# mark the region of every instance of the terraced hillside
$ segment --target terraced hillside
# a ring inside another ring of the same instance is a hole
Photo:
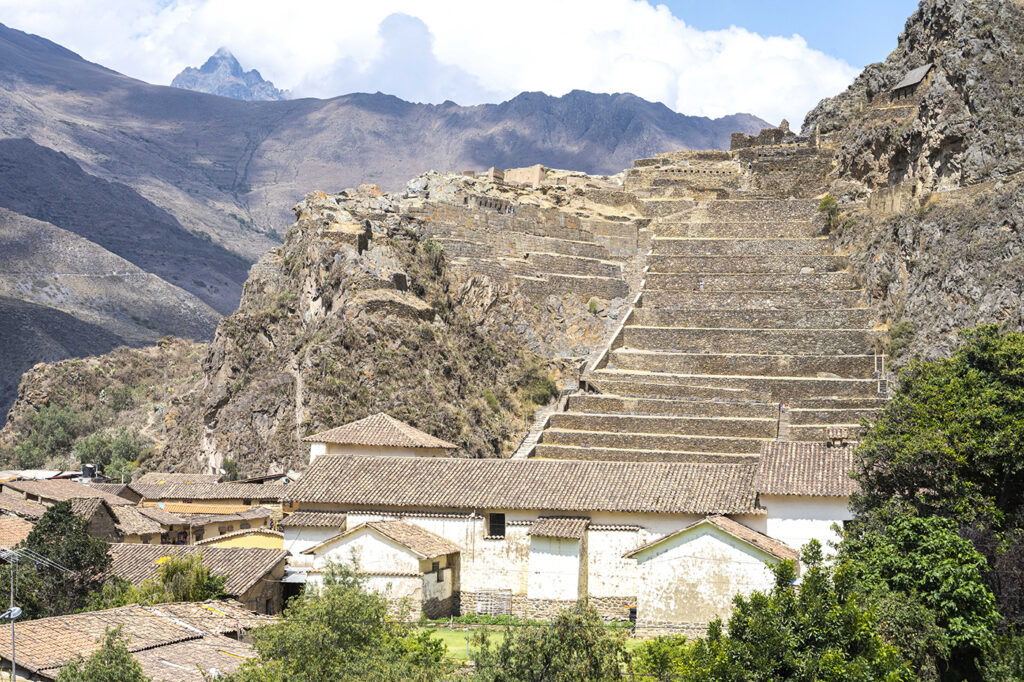
[[[863,418],[869,418],[885,399],[884,334],[844,258],[835,254],[813,198],[778,198],[753,187],[752,175],[736,155],[720,154],[637,162],[628,182],[651,220],[651,246],[639,295],[606,352],[585,372],[580,391],[569,397],[564,410],[551,415],[531,455],[544,458],[726,462],[757,456],[766,440],[818,441],[855,438]]]

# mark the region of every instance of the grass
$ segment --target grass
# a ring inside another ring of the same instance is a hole
[[[443,642],[447,650],[446,657],[451,660],[462,661],[468,660],[467,653],[467,636],[466,627],[471,628],[468,634],[469,640],[469,649],[471,653],[477,649],[473,640],[477,630],[486,626],[476,625],[470,625],[459,628],[437,627],[421,628],[430,632],[435,637]],[[500,644],[504,637],[504,632],[502,626],[487,626],[489,641],[495,645]],[[643,640],[628,638],[625,642],[626,651],[631,652],[643,643]]]

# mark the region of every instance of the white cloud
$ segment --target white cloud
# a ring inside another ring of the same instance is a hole
[[[797,126],[804,113],[821,98],[841,91],[858,72],[849,64],[809,48],[801,37],[765,37],[737,27],[719,31],[697,31],[662,7],[639,0],[524,0],[517,2],[386,0],[368,3],[315,0],[137,0],[0,0],[0,17],[8,26],[40,34],[113,69],[155,83],[167,83],[185,66],[199,66],[218,46],[228,46],[246,68],[258,68],[265,77],[298,95],[328,97],[355,91],[385,91],[413,101],[439,102],[450,98],[464,105],[503,99],[525,90],[538,90],[557,96],[576,88],[601,92],[630,92],[687,114],[718,116],[743,110],[776,122],[785,116]]]

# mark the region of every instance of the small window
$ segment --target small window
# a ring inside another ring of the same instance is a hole
[[[241,523],[240,525],[240,529],[242,530],[246,529],[250,529],[251,527],[249,523]]]
[[[637,615],[637,607],[631,607],[628,611],[628,620],[632,623],[636,623]]]
[[[242,501],[244,505],[251,505],[251,499],[243,499]]]
[[[443,582],[443,574],[441,570],[440,563],[435,561],[432,564],[431,572],[436,573],[436,582]]]
[[[488,535],[494,537],[505,537],[506,533],[506,519],[504,513],[492,513],[488,515]]]

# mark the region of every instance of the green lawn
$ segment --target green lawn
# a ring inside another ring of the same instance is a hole
[[[467,660],[467,633],[465,629],[454,629],[443,627],[422,628],[430,632],[444,643],[447,648],[447,658],[463,661]],[[500,643],[504,636],[503,629],[499,626],[490,626],[488,633],[489,640],[495,644]],[[482,626],[478,625],[471,625],[469,633],[469,647],[470,653],[476,649],[473,638]],[[642,640],[628,638],[625,643],[627,651],[632,651],[642,644]]]

